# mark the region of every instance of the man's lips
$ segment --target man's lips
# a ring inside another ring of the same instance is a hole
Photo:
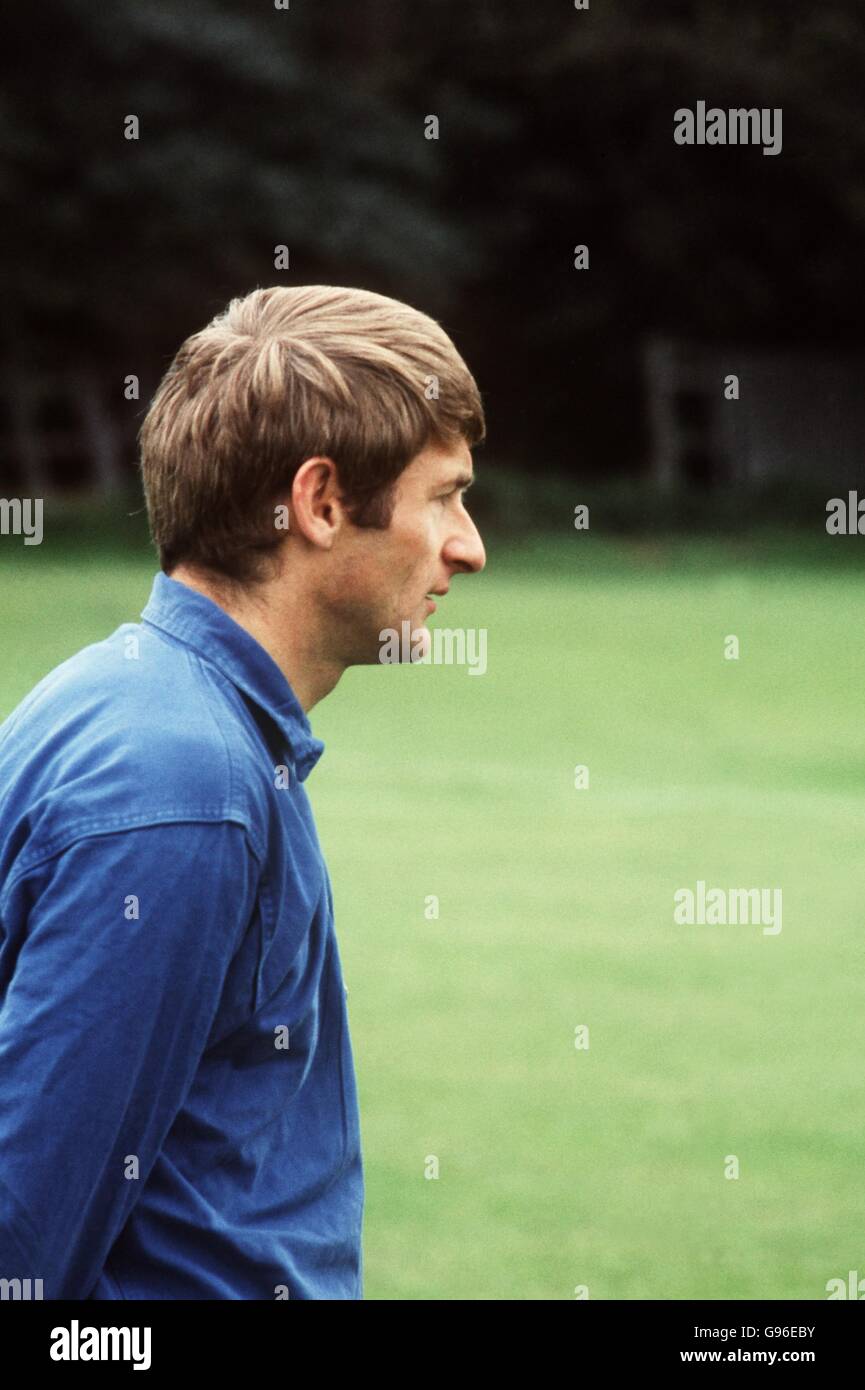
[[[429,609],[430,613],[435,612],[437,606],[430,596],[432,594],[444,595],[448,592],[449,586],[445,586],[444,588],[430,590],[426,596],[426,600],[429,605]]]

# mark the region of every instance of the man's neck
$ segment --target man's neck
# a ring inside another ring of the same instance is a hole
[[[308,627],[301,620],[303,602],[280,595],[266,585],[254,594],[245,595],[221,585],[218,579],[182,564],[173,569],[169,577],[204,595],[216,603],[266,650],[283,673],[306,714],[335,687],[343,670],[332,661],[325,661],[315,650]]]

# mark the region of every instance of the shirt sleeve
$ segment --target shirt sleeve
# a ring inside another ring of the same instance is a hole
[[[44,1299],[87,1299],[140,1193],[193,1080],[217,1014],[226,974],[255,909],[257,870],[243,827],[225,822],[145,826],[80,840],[15,884],[18,921],[26,920],[18,956],[0,1012],[0,1277],[42,1279]]]

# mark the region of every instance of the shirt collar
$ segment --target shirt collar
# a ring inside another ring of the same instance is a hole
[[[149,600],[141,614],[142,620],[181,640],[205,660],[214,665],[273,719],[284,735],[294,759],[298,778],[304,780],[323,753],[325,744],[313,735],[307,715],[284,674],[264,647],[213,600],[160,571],[155,575]]]

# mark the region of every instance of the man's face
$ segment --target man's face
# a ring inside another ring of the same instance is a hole
[[[412,644],[429,633],[423,631],[434,605],[426,596],[431,590],[443,595],[455,574],[480,571],[487,560],[481,538],[464,505],[463,494],[472,481],[472,456],[463,443],[449,451],[430,446],[415,457],[397,480],[392,520],[387,530],[346,526],[335,549],[335,567],[329,587],[331,617],[337,619],[335,633],[345,665],[379,662],[385,628],[402,634],[402,622],[409,622]]]

